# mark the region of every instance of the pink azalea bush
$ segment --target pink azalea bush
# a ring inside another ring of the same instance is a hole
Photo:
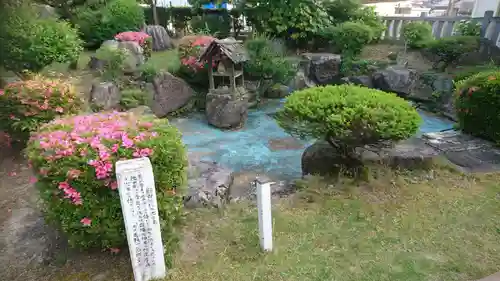
[[[210,36],[186,36],[180,39],[178,51],[179,49],[179,58],[181,62],[180,72],[180,76],[190,83],[208,85],[208,64],[204,62],[198,62],[199,57],[204,49],[209,46],[211,42],[215,40],[215,38]]]
[[[29,137],[30,133],[36,131],[40,125],[48,122],[59,116],[70,114],[75,114],[81,110],[83,103],[69,82],[58,79],[51,79],[40,76],[34,76],[30,80],[17,82],[9,84],[0,92],[0,130],[10,135],[16,140],[26,141]]]
[[[71,245],[82,248],[96,247],[115,251],[127,244],[115,172],[115,164],[117,160],[144,157],[149,157],[153,166],[160,219],[162,228],[162,235],[166,249],[174,247],[176,240],[174,226],[180,221],[182,209],[181,191],[186,179],[187,156],[178,131],[165,120],[137,116],[130,113],[111,112],[69,117],[55,120],[45,125],[30,139],[27,149],[27,156],[37,177],[36,185],[41,195],[47,220],[57,225],[65,233]]]
[[[115,40],[120,41],[130,41],[138,43],[143,49],[145,58],[150,58],[152,53],[152,40],[151,36],[144,32],[126,31],[128,32],[122,32],[115,35]]]

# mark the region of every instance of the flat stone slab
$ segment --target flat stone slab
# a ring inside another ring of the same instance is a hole
[[[431,146],[442,154],[452,163],[456,165],[463,170],[467,172],[487,172],[500,171],[500,149],[490,142],[455,131],[447,131],[449,132],[432,133],[428,133],[423,136],[427,145]]]
[[[296,138],[291,137],[287,137],[289,138],[281,138],[269,139],[268,144],[269,148],[273,151],[282,150],[293,150],[302,149],[304,148],[304,144],[299,142]]]

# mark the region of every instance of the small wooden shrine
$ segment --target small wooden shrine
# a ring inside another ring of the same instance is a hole
[[[209,82],[210,90],[214,90],[215,86],[214,77],[225,77],[229,78],[229,83],[230,89],[234,92],[238,86],[244,86],[243,63],[248,60],[248,56],[243,46],[241,41],[235,40],[233,37],[220,40],[214,40],[205,50],[201,55],[199,59],[200,62],[207,62],[209,66]],[[237,79],[239,83],[237,85]]]

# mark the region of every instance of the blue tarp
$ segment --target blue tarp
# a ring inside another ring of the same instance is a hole
[[[216,5],[213,3],[208,3],[210,4],[206,4],[202,5],[202,9],[216,10],[219,9],[227,9],[227,3],[224,3]]]

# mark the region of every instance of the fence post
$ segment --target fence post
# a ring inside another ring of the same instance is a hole
[[[480,34],[481,38],[484,38],[486,36],[486,32],[490,22],[491,22],[494,14],[494,11],[488,10],[490,11],[486,11],[482,20],[481,21],[481,30]]]

